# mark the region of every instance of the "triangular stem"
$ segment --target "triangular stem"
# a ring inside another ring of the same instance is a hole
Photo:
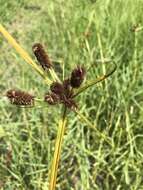
[[[49,190],[55,190],[56,184],[57,175],[59,162],[60,158],[60,156],[62,144],[65,128],[67,120],[66,115],[66,108],[64,108],[64,110],[61,120],[60,119],[58,130],[57,137],[55,145],[55,149],[53,159],[51,168],[50,175]]]

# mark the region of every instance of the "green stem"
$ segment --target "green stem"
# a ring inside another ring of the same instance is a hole
[[[53,159],[51,168],[50,175],[49,190],[55,190],[56,186],[56,182],[57,176],[58,168],[60,157],[61,150],[63,139],[66,123],[67,122],[66,115],[66,108],[64,108],[64,111],[61,119],[59,123],[59,125],[57,137],[55,145],[55,150]]]

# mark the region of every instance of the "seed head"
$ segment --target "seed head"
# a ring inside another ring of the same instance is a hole
[[[51,91],[59,96],[61,96],[64,92],[64,88],[63,84],[62,84],[58,82],[53,82],[51,86],[50,87]]]
[[[85,73],[85,68],[80,66],[79,66],[73,70],[71,74],[71,77],[70,82],[72,87],[75,88],[79,88],[82,83],[84,79],[85,75],[86,71]]]
[[[49,93],[45,95],[45,102],[46,102],[51,105],[55,105],[59,103],[60,99],[59,100],[59,96],[54,93],[49,94]]]
[[[35,55],[38,61],[44,70],[47,70],[52,67],[52,64],[50,60],[43,47],[40,43],[35,43],[37,44],[34,44],[32,48]]]
[[[18,90],[10,90],[8,91],[7,91],[6,95],[12,104],[19,105],[27,105],[25,106],[29,105],[33,105],[34,103],[34,96],[28,93]]]

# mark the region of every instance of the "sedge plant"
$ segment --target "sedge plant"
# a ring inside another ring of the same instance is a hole
[[[78,96],[86,90],[96,84],[104,80],[110,76],[114,73],[116,69],[116,65],[114,64],[109,71],[96,79],[89,81],[84,84],[86,73],[86,68],[82,65],[77,65],[77,67],[72,70],[69,76],[63,80],[59,78],[55,70],[54,66],[52,62],[48,56],[41,43],[35,43],[32,48],[34,54],[39,64],[35,63],[28,54],[15,40],[7,31],[1,24],[0,27],[0,32],[9,43],[9,44],[13,46],[17,52],[26,62],[32,66],[34,70],[38,72],[38,74],[42,77],[45,82],[45,84],[49,86],[50,90],[46,92],[44,97],[39,100],[34,96],[30,93],[15,89],[11,89],[7,91],[6,95],[10,102],[10,103],[18,106],[25,107],[29,106],[34,107],[37,101],[41,101],[45,103],[50,108],[50,106],[55,106],[62,103],[62,111],[61,118],[59,124],[56,141],[55,144],[55,148],[51,168],[49,172],[49,176],[48,185],[47,189],[52,190],[56,190],[56,182],[60,157],[62,146],[63,139],[66,126],[68,117],[68,113],[71,111],[75,113],[85,123],[91,128],[100,136],[110,144],[111,144],[109,140],[105,138],[104,134],[100,133],[94,125],[79,111],[79,106],[77,101],[76,103],[76,97]]]

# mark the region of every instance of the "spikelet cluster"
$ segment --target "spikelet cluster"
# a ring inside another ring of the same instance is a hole
[[[26,106],[31,105],[29,106],[34,105],[34,96],[26,92],[20,91],[21,90],[16,90],[12,89],[12,90],[7,91],[6,95],[12,104],[18,105],[22,106],[22,105]]]
[[[66,107],[71,108],[72,108],[73,104],[71,103],[72,97],[71,99],[71,94],[67,93],[70,92],[70,87],[69,85],[65,85],[65,80],[63,83],[55,82],[52,84],[50,88],[51,92],[46,94],[45,96],[45,100],[48,104],[53,105],[60,103],[63,103]]]
[[[51,92],[46,94],[45,97],[45,102],[46,102],[51,105],[54,105],[60,103],[64,104],[67,107],[73,110],[73,109],[77,108],[77,103],[76,105],[74,98],[73,100],[74,91],[73,93],[73,88],[79,88],[82,83],[84,79],[85,73],[85,69],[82,67],[77,67],[72,71],[71,76],[67,79],[62,82],[64,83],[55,82],[52,84],[50,88]]]

